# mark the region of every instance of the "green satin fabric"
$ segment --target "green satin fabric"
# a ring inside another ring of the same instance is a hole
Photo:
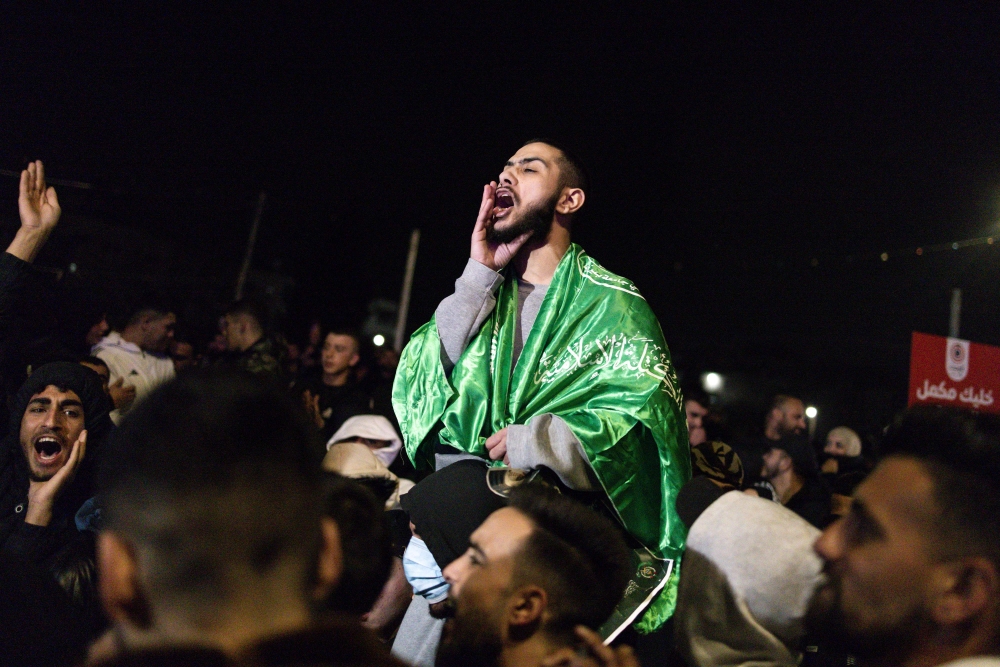
[[[416,331],[401,356],[393,389],[393,403],[408,454],[416,466],[433,466],[432,435],[462,451],[488,458],[485,439],[510,424],[523,424],[536,415],[551,413],[563,419],[581,443],[596,474],[627,529],[657,556],[675,560],[674,576],[638,626],[643,631],[655,630],[672,615],[678,574],[686,533],[673,505],[678,491],[690,477],[687,430],[678,382],[659,324],[645,300],[631,282],[604,269],[574,243],[560,262],[515,367],[511,370],[518,292],[515,274],[509,270],[497,296],[497,304],[448,377],[441,363],[441,347],[434,319]]]

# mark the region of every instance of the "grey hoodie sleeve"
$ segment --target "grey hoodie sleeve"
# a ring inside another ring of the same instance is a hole
[[[456,280],[456,292],[443,300],[434,314],[439,338],[441,342],[441,359],[446,372],[450,372],[472,338],[477,332],[496,304],[495,293],[504,280],[503,276],[470,258],[461,277]]]
[[[507,454],[511,467],[522,469],[534,468],[543,465],[554,471],[563,483],[572,489],[582,491],[594,490],[600,486],[579,441],[565,422],[557,416],[550,414],[542,414],[528,420],[527,425],[509,425],[507,435]]]

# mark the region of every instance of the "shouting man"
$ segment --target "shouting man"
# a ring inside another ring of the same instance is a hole
[[[633,283],[604,269],[570,240],[572,221],[585,202],[586,179],[579,161],[550,141],[530,141],[506,162],[497,181],[484,186],[480,211],[472,233],[470,258],[453,295],[441,302],[432,321],[415,332],[400,360],[392,396],[408,454],[417,466],[438,467],[471,455],[520,469],[549,468],[569,489],[607,496],[629,533],[656,557],[675,561],[683,550],[684,530],[673,507],[677,491],[690,474],[686,427],[676,375],[657,320]],[[645,618],[644,629],[653,630],[670,616],[672,595],[662,595]]]

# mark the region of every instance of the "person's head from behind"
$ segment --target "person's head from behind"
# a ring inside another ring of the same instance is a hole
[[[811,605],[809,620],[814,632],[830,635],[864,661],[936,665],[963,657],[1000,652],[1000,530],[996,529],[1000,506],[1000,418],[937,407],[916,407],[903,414],[889,431],[882,448],[887,456],[857,488],[848,515],[826,529],[814,547],[824,561],[828,582],[819,589]]]
[[[856,432],[848,427],[844,426],[840,426],[833,429],[828,433],[825,445],[823,450],[825,454],[836,457],[855,457],[860,456],[862,447],[860,438]]]
[[[487,231],[487,239],[494,243],[508,243],[528,232],[543,243],[556,223],[568,235],[572,217],[583,207],[588,186],[586,173],[579,159],[559,143],[548,139],[534,139],[527,142],[508,160],[500,174],[494,200],[493,224]]]
[[[800,435],[806,430],[805,415],[805,407],[802,401],[798,398],[786,395],[778,395],[774,397],[766,419],[766,433],[767,437],[775,439],[788,435]]]
[[[764,453],[761,477],[772,482],[781,477],[789,477],[794,475],[803,480],[815,476],[818,471],[815,455],[809,442],[802,436],[791,434],[773,442],[773,446]]]
[[[242,300],[234,303],[226,312],[220,321],[221,325],[221,331],[229,351],[242,352],[248,349],[260,340],[264,334],[263,317],[259,308],[249,300]]]
[[[506,654],[509,658],[529,643],[551,650],[575,644],[574,628],[580,624],[593,629],[606,621],[623,594],[629,576],[629,555],[621,533],[610,521],[550,489],[531,484],[513,490],[509,506],[496,511],[471,535],[469,550],[444,569],[444,576],[451,586],[447,607],[448,616],[437,655],[437,665],[496,664]]]
[[[343,574],[332,591],[320,590],[318,594],[327,609],[360,616],[370,611],[388,579],[392,562],[392,545],[384,510],[384,499],[378,499],[364,483],[333,473],[327,473],[324,485],[324,514],[336,522],[342,546],[343,560]]]
[[[233,651],[263,635],[296,629],[307,622],[317,584],[335,579],[339,566],[339,542],[332,522],[321,522],[321,483],[313,429],[299,407],[279,388],[251,375],[194,370],[157,389],[124,420],[112,439],[101,479],[101,495],[106,523],[98,541],[100,588],[105,610],[127,645],[196,643]]]
[[[321,364],[324,377],[338,381],[345,381],[349,378],[351,370],[360,362],[360,344],[358,335],[350,329],[344,328],[334,328],[329,330],[324,338],[321,353]]]
[[[158,301],[149,300],[134,309],[122,332],[122,336],[127,340],[139,346],[142,350],[159,353],[165,353],[168,349],[173,336],[177,320],[176,316],[169,306]]]

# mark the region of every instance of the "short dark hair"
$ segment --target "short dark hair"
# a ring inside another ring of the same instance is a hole
[[[953,551],[951,555],[980,555],[988,558],[1000,568],[1000,534],[996,524],[1000,511],[1000,416],[974,413],[941,406],[916,406],[899,415],[887,432],[883,445],[884,455],[912,457],[924,463],[933,481],[935,499],[941,514],[938,524],[941,534],[953,539],[941,540]]]
[[[263,309],[259,303],[250,299],[240,299],[230,304],[224,311],[223,315],[243,315],[248,316],[256,320],[259,325],[263,326],[266,319]]]
[[[529,518],[535,526],[518,555],[515,567],[515,583],[534,583],[542,586],[548,593],[549,620],[544,629],[551,635],[571,638],[575,627],[581,624],[595,629],[606,621],[623,595],[630,576],[630,555],[620,529],[609,520],[583,505],[542,484],[530,483],[515,488],[510,494],[510,506]]]
[[[198,369],[160,386],[130,412],[110,441],[100,480],[101,497],[108,528],[135,542],[149,561],[143,573],[153,601],[205,608],[227,599],[234,585],[254,586],[253,577],[266,578],[284,566],[300,577],[288,586],[301,586],[304,595],[314,581],[320,540],[321,479],[315,432],[302,409],[280,386],[244,372]]]
[[[562,154],[559,161],[560,171],[560,185],[564,187],[579,188],[587,192],[589,185],[589,176],[583,163],[576,154],[560,141],[548,138],[533,138],[523,143],[521,147],[534,143],[543,143],[556,149]]]
[[[384,501],[380,502],[370,490],[360,483],[335,473],[326,473],[324,488],[324,513],[335,521],[338,526],[343,555],[343,573],[337,586],[327,599],[327,608],[360,616],[371,609],[381,592],[389,575],[392,562],[392,549],[390,532],[384,509]]]
[[[173,305],[161,294],[151,292],[143,295],[138,299],[129,303],[126,311],[127,317],[123,322],[124,326],[133,326],[139,324],[145,319],[150,317],[158,319],[175,312]],[[112,322],[116,325],[122,322]]]
[[[802,400],[798,397],[786,394],[778,394],[773,397],[768,413],[775,409],[784,410],[785,405],[792,401],[797,401],[802,402]]]
[[[347,326],[332,326],[325,329],[321,341],[321,346],[329,335],[349,336],[355,340],[359,353],[362,343],[362,339],[358,330]]]
[[[700,387],[696,385],[687,385],[682,388],[682,394],[684,401],[693,401],[707,409],[711,407],[711,396]]]
[[[107,364],[104,360],[99,357],[95,356],[86,356],[80,359],[80,364],[87,364],[109,368]]]

